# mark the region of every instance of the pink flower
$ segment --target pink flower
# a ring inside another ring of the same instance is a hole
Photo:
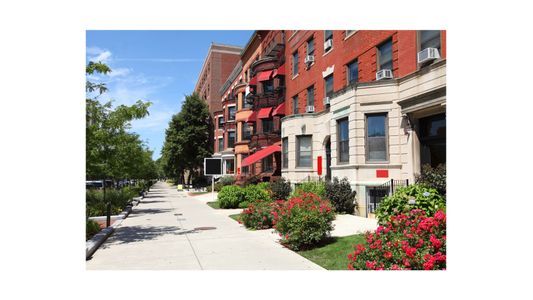
[[[445,220],[445,214],[440,210],[436,212],[434,218],[435,216],[435,219],[440,221]]]
[[[370,261],[366,261],[366,263],[365,264],[367,269],[373,269],[371,270],[375,269],[376,265],[376,262],[375,261],[371,262]]]
[[[383,256],[387,259],[391,259],[392,257],[392,253],[389,251],[385,251],[384,255]]]

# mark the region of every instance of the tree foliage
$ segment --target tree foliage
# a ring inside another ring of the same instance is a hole
[[[149,114],[148,109],[151,103],[139,100],[131,106],[121,105],[113,108],[112,101],[103,104],[97,100],[98,96],[107,91],[106,83],[94,83],[87,80],[86,87],[86,179],[102,179],[106,178],[119,179],[125,178],[150,179],[158,177],[157,168],[152,158],[152,153],[136,133],[129,132],[132,120],[143,118]],[[89,62],[86,68],[86,75],[97,73],[106,74],[112,71],[106,64]],[[94,92],[98,94],[91,98],[89,95]]]
[[[211,123],[209,120],[209,112],[206,102],[195,93],[191,95],[186,96],[181,111],[173,116],[166,131],[165,141],[162,150],[161,164],[166,176],[174,179],[178,182],[185,182],[184,175],[186,171],[190,174],[186,181],[190,184],[193,177],[200,177],[199,171],[203,164],[204,157],[209,157],[212,153],[210,139]]]

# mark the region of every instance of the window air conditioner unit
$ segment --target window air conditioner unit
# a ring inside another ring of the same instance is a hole
[[[329,50],[332,46],[332,39],[328,39],[328,40],[324,42],[324,49],[325,51]]]
[[[315,107],[313,106],[307,106],[306,108],[306,112],[311,113],[313,113],[315,111]]]
[[[325,97],[323,100],[323,104],[326,105],[330,105],[330,97]]]
[[[419,52],[418,52],[417,56],[418,60],[418,63],[423,63],[429,61],[430,61],[441,58],[440,57],[439,52],[437,48],[425,48],[425,49]]]
[[[392,70],[388,69],[381,69],[383,70],[379,70],[376,74],[376,80],[387,79],[392,79],[393,77],[393,75]]]
[[[306,64],[310,64],[314,62],[315,60],[314,55],[307,55],[305,58],[304,63]]]

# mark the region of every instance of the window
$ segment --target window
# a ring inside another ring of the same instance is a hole
[[[298,95],[295,95],[292,99],[292,104],[293,114],[298,114]]]
[[[232,158],[231,160],[227,160],[226,163],[226,174],[233,174],[234,172],[234,161]]]
[[[270,119],[261,119],[262,121],[262,125],[263,133],[268,133],[272,132],[273,128],[273,122],[272,118],[268,118]]]
[[[295,51],[292,56],[292,60],[293,64],[292,69],[292,75],[294,76],[298,74],[298,53],[299,52]]]
[[[387,140],[387,113],[382,113],[380,114],[370,114],[366,115],[366,159],[368,161],[388,161],[388,157],[387,148],[388,145]]]
[[[250,140],[251,136],[251,127],[247,124],[249,123],[243,122],[241,128],[242,130],[241,134],[242,140]]]
[[[310,135],[305,135],[301,136],[297,136],[297,167],[312,167],[312,136]]]
[[[328,41],[328,40],[333,38],[333,31],[331,30],[325,30],[324,33],[324,40],[325,42]]]
[[[307,105],[310,106],[314,106],[314,86],[312,86],[307,89]]]
[[[327,97],[331,97],[333,93],[333,74],[332,74],[328,76],[324,79],[325,85],[325,96]]]
[[[234,121],[235,119],[236,108],[235,106],[231,106],[229,107],[228,108],[228,121]]]
[[[349,84],[356,82],[357,82],[358,78],[358,61],[356,60],[347,65],[348,83]]]
[[[228,132],[228,148],[233,148],[235,143],[235,131],[232,131]]]
[[[384,43],[378,47],[378,63],[379,69],[377,70],[388,69],[393,70],[392,57],[392,40],[388,40],[388,41]]]
[[[283,138],[282,143],[282,167],[284,168],[288,168],[288,138]]]
[[[273,164],[272,155],[270,155],[262,159],[262,171],[264,172],[268,172],[273,170]]]
[[[314,40],[312,37],[311,39],[307,41],[307,54],[308,56],[313,55],[314,55],[314,51],[315,49],[314,44]]]
[[[419,32],[420,50],[422,50],[428,48],[437,48],[440,54],[440,31],[438,30],[424,30]]]
[[[273,80],[271,79],[262,82],[263,86],[263,92],[266,93],[272,93],[274,90]]]
[[[223,151],[224,147],[224,141],[222,137],[220,138],[218,138],[218,152],[219,152]]]
[[[219,116],[218,118],[218,122],[219,128],[222,128],[224,124],[224,118],[223,116]]]
[[[344,118],[337,121],[337,133],[338,139],[337,137],[338,143],[338,162],[348,162],[349,160],[349,139],[348,122],[348,118]]]

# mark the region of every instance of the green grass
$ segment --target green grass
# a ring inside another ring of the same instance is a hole
[[[216,209],[220,209],[220,205],[218,201],[213,201],[215,202],[207,202],[207,206],[208,205],[213,208]]]
[[[361,244],[366,244],[364,235],[360,234],[343,237],[334,237],[323,245],[319,245],[318,247],[308,250],[298,251],[297,253],[319,265],[328,270],[347,270],[347,266],[349,262],[347,255],[354,251],[354,245]]]
[[[240,214],[233,214],[228,216],[238,222],[240,219]]]

